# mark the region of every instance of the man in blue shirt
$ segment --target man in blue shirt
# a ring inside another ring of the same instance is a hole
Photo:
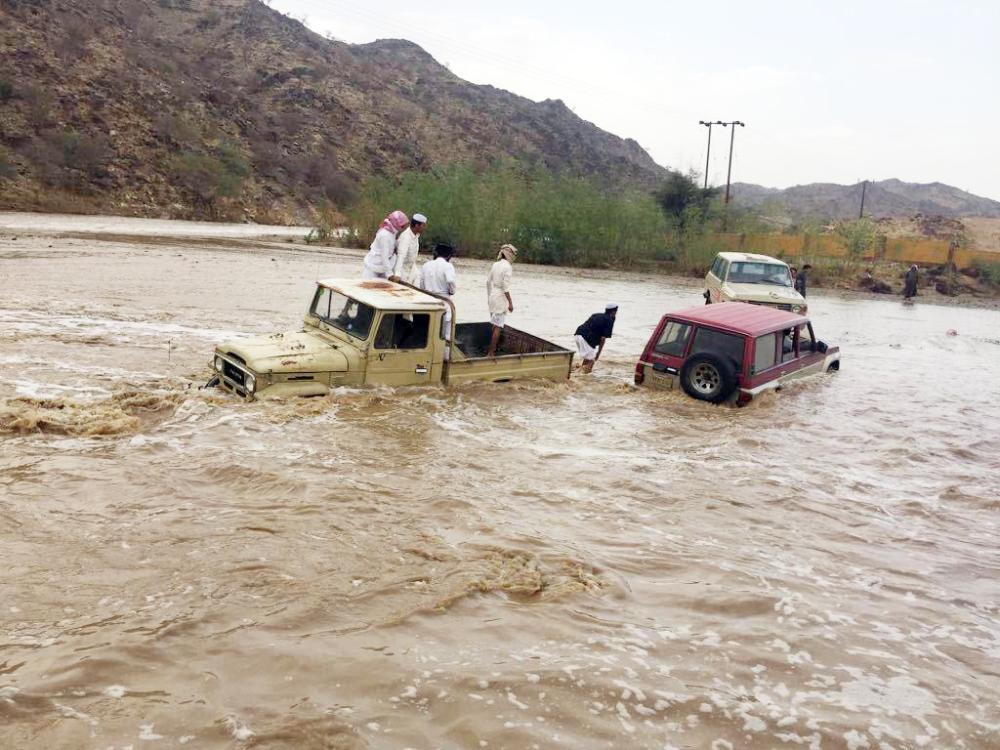
[[[582,362],[581,367],[582,373],[590,373],[601,354],[606,340],[612,336],[613,328],[618,308],[618,304],[608,303],[604,313],[595,313],[576,329],[575,339]]]

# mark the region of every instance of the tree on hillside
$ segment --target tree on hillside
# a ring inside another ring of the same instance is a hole
[[[654,195],[657,202],[669,219],[673,221],[681,232],[693,221],[700,223],[704,222],[711,201],[718,193],[718,188],[703,188],[698,185],[694,173],[685,174],[678,172],[670,172],[667,178]]]

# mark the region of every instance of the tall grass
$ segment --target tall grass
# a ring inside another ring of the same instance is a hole
[[[460,164],[428,172],[407,172],[396,178],[372,178],[362,186],[357,201],[345,212],[352,235],[359,245],[367,245],[385,214],[399,207],[409,215],[419,211],[429,217],[424,243],[446,242],[457,247],[464,256],[491,258],[502,243],[512,243],[520,250],[519,261],[589,267],[611,266],[624,267],[667,257],[669,224],[651,194],[639,191],[611,193],[584,179],[561,176],[515,164],[501,164],[482,170]]]

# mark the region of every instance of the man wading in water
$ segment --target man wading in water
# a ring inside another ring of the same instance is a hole
[[[494,357],[505,322],[506,316],[508,312],[512,313],[514,309],[510,292],[510,285],[513,271],[512,264],[517,255],[517,249],[513,245],[505,244],[500,248],[497,260],[492,266],[487,279],[488,304],[491,317],[492,330],[491,341],[486,356]]]
[[[909,300],[917,295],[918,275],[918,267],[914,263],[906,273],[904,279],[904,299]]]
[[[612,337],[613,328],[618,308],[618,304],[608,303],[604,313],[595,313],[576,329],[575,339],[582,362],[580,368],[582,373],[590,373],[601,354],[606,340]]]

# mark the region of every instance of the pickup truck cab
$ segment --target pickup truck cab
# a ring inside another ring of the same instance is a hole
[[[568,379],[572,365],[573,352],[513,328],[505,327],[495,357],[485,358],[492,330],[489,323],[456,324],[452,302],[406,284],[377,280],[319,280],[301,330],[225,341],[216,347],[212,365],[215,375],[209,382],[248,400],[274,396],[320,396],[339,386],[451,384],[470,381],[504,382],[520,378]],[[442,323],[450,306],[449,334],[454,344],[449,346]]]
[[[805,299],[794,289],[788,265],[778,259],[765,255],[735,252],[722,252],[717,255],[705,279],[706,287],[704,295],[707,304],[736,301],[769,306],[795,313],[805,313],[808,309]]]
[[[693,398],[714,403],[733,401],[742,406],[764,390],[777,389],[791,380],[818,373],[840,370],[839,347],[830,347],[816,338],[812,324],[807,317],[769,307],[736,302],[724,305],[700,306],[664,315],[649,340],[635,369],[635,383],[642,386],[667,389],[681,388]]]

